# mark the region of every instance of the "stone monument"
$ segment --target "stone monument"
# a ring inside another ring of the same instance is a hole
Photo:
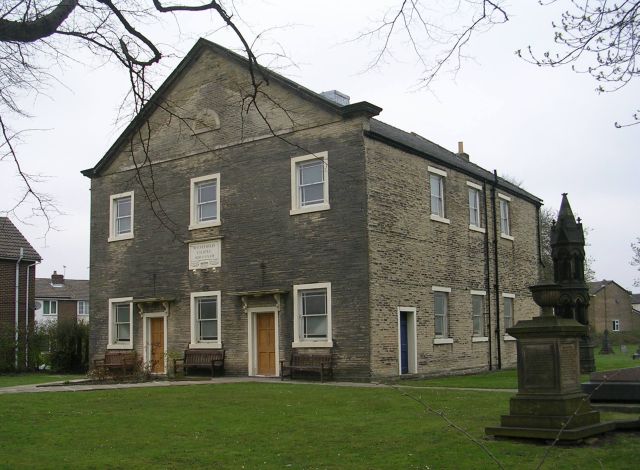
[[[560,297],[554,307],[556,316],[575,320],[586,327],[585,332],[580,338],[580,371],[583,374],[595,372],[594,346],[590,336],[587,309],[590,299],[588,286],[585,281],[584,275],[585,243],[583,229],[580,219],[575,219],[566,194],[564,192],[556,224],[551,225],[550,242],[553,262],[554,280],[561,292]]]
[[[592,349],[586,348],[584,339],[588,337],[586,308],[589,300],[588,288],[584,280],[584,239],[581,225],[573,216],[567,197],[564,193],[557,222],[551,231],[551,245],[554,264],[554,283],[545,283],[530,287],[534,300],[542,309],[542,315],[529,320],[522,320],[506,331],[517,340],[518,393],[510,400],[510,414],[501,416],[501,426],[485,428],[487,434],[502,437],[554,439],[573,441],[599,434],[614,429],[616,424],[609,422],[600,423],[600,413],[592,408],[588,396],[581,391],[580,378],[581,368],[594,370]]]

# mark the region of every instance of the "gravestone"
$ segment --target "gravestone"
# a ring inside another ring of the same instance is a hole
[[[590,381],[582,384],[582,390],[586,393],[590,395],[590,400],[595,402],[620,403],[640,403],[640,367],[633,367],[635,368],[619,369],[602,372],[595,372],[590,375]]]
[[[611,346],[609,337],[609,333],[607,329],[605,329],[603,335],[603,341],[602,346],[600,352],[600,354],[613,354],[614,352],[612,347]]]

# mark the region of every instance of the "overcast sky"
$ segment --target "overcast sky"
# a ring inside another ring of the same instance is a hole
[[[368,68],[382,44],[377,40],[349,41],[374,24],[394,1],[307,2],[273,0],[269,2],[235,2],[246,23],[241,25],[249,37],[274,26],[287,26],[269,31],[258,44],[258,52],[279,52],[279,43],[294,64],[277,71],[317,92],[336,89],[351,96],[351,103],[365,100],[384,108],[379,119],[405,130],[415,132],[455,152],[459,140],[476,164],[523,182],[523,187],[544,200],[544,205],[558,210],[562,192],[567,192],[573,208],[590,230],[587,249],[598,279],[612,279],[629,290],[640,275],[632,265],[630,243],[640,236],[640,165],[639,161],[640,125],[616,130],[614,121],[628,121],[640,103],[640,81],[613,94],[596,94],[596,84],[587,74],[577,74],[568,69],[542,69],[518,59],[513,51],[530,45],[547,46],[553,35],[550,24],[556,12],[539,6],[535,0],[514,2],[509,22],[474,38],[458,75],[445,73],[427,90],[418,86],[422,70],[402,37],[397,37],[390,55],[373,69]],[[44,220],[30,217],[31,206],[20,208],[21,221],[11,218],[44,258],[36,273],[40,277],[66,271],[67,278],[89,278],[89,182],[79,171],[94,166],[120,133],[122,125],[115,122],[128,83],[126,74],[113,65],[92,63],[90,67],[71,64],[59,75],[62,84],[52,84],[42,95],[25,97],[23,103],[35,117],[23,122],[13,121],[13,127],[37,129],[25,134],[18,150],[26,172],[48,176],[38,189],[53,196],[62,213],[53,220],[57,230],[47,233]],[[231,49],[240,45],[228,31],[218,31],[219,22],[213,17],[193,15],[180,15],[180,35],[169,35],[176,21],[163,25],[160,41],[172,45],[177,57],[168,59],[159,73],[164,78],[201,35]],[[19,195],[15,169],[7,159],[0,161],[0,183],[4,190],[0,210],[5,210]]]

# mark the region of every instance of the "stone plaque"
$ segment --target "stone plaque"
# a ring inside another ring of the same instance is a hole
[[[192,270],[214,268],[221,266],[221,240],[209,240],[203,242],[191,243],[189,246],[189,269]]]
[[[523,385],[528,389],[545,389],[554,388],[556,384],[556,375],[553,350],[554,344],[527,344],[522,347],[524,358],[524,370]]]

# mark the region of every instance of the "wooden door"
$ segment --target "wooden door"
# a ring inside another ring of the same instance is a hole
[[[257,333],[257,375],[273,376],[276,373],[275,342],[275,313],[270,312],[266,313],[256,313]]]
[[[150,318],[150,344],[151,366],[151,371],[154,373],[164,373],[164,318]]]

